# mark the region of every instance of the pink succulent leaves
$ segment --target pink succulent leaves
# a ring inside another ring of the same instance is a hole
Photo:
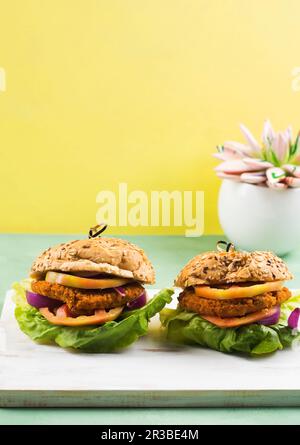
[[[264,125],[261,145],[243,124],[239,125],[246,140],[245,144],[233,141],[227,141],[221,146],[217,147],[218,152],[213,155],[222,161],[215,169],[218,177],[226,179],[279,189],[300,187],[300,141],[299,132],[294,142],[291,127],[281,132],[275,132],[269,120],[266,120]]]

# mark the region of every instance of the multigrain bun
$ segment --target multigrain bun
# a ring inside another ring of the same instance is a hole
[[[31,269],[31,273],[44,273],[48,271],[79,272],[87,272],[104,273],[127,278],[131,278],[140,282],[152,284],[155,280],[155,273],[152,265],[142,249],[127,241],[116,238],[104,238],[102,237],[83,240],[76,240],[50,248],[43,252],[34,262]]]
[[[263,252],[257,251],[253,252],[237,251],[233,250],[228,252],[208,252],[198,255],[188,262],[188,264],[184,267],[175,280],[175,286],[184,288],[189,286],[202,285],[208,285],[232,283],[253,282],[260,282],[258,281],[268,282],[278,280],[288,280],[293,278],[284,262],[278,257],[270,252]]]

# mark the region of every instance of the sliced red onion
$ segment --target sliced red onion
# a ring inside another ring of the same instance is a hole
[[[79,316],[75,314],[75,313],[71,311],[67,305],[68,304],[62,304],[62,305],[58,307],[56,311],[54,311],[56,316],[59,317],[68,317],[75,318]]]
[[[125,287],[119,286],[118,287],[114,287],[113,289],[118,292],[121,296],[125,297],[126,296],[126,292],[124,288]]]
[[[127,309],[131,310],[138,309],[144,306],[146,306],[145,305],[147,301],[147,295],[145,290],[143,290],[143,291],[140,295],[140,296],[135,299],[134,300],[127,303]]]
[[[273,308],[274,310],[266,317],[256,322],[258,324],[269,325],[273,325],[277,323],[279,319],[280,315],[280,306],[277,306]]]
[[[32,306],[36,308],[42,308],[47,307],[50,309],[52,309],[63,304],[61,301],[50,298],[30,291],[26,291],[26,298],[28,303]]]
[[[300,316],[300,308],[297,308],[293,310],[289,316],[288,321],[288,326],[292,329],[294,329],[298,327],[299,318]]]

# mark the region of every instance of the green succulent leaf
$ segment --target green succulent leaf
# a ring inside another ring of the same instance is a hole
[[[298,133],[294,144],[291,145],[290,150],[288,162],[292,162],[294,158],[298,155],[300,150],[299,137],[299,133]]]
[[[272,162],[274,166],[279,167],[281,163],[280,162],[277,157],[274,151],[275,150],[270,149],[271,161]]]

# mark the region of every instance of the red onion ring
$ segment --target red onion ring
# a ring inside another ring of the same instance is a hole
[[[289,316],[288,321],[288,326],[292,329],[294,329],[298,327],[299,318],[300,316],[300,308],[297,308],[293,310]]]
[[[39,309],[40,308],[49,307],[47,308],[51,309],[55,308],[63,304],[61,301],[44,296],[30,291],[26,291],[26,298],[28,303],[32,306]]]
[[[258,321],[255,322],[258,324],[269,325],[273,325],[277,323],[279,319],[280,315],[280,306],[276,306],[275,308],[274,306],[274,312],[272,313],[268,316]]]
[[[119,286],[117,287],[112,288],[119,293],[119,295],[123,296],[124,298],[126,295],[125,289],[121,286]]]
[[[140,296],[135,299],[134,300],[127,303],[127,309],[130,310],[138,309],[146,305],[147,301],[147,295],[145,290],[143,290],[143,291],[140,295]]]

